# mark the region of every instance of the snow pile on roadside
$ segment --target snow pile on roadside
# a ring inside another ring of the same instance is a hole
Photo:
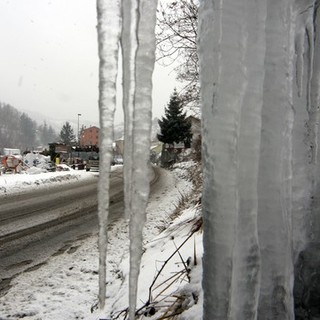
[[[66,183],[71,182],[76,180],[80,180],[90,178],[95,173],[87,172],[84,170],[74,170],[70,168],[70,171],[50,172],[45,172],[40,168],[33,167],[28,170],[30,170],[29,174],[24,173],[18,174],[6,174],[0,175],[0,196],[9,194],[26,192],[32,188],[47,188],[50,186],[59,185],[62,183]]]
[[[189,202],[187,198],[193,202],[194,194],[187,170],[195,166],[194,162],[185,162],[175,166],[172,173],[165,172],[167,184],[171,185],[166,191],[161,198],[151,199],[147,211],[147,220],[144,230],[144,253],[142,258],[139,282],[137,308],[141,308],[141,319],[144,319],[143,313],[147,313],[147,319],[158,319],[171,302],[173,312],[178,312],[176,307],[183,301],[183,308],[188,309],[187,313],[189,318],[182,317],[181,319],[194,319],[201,318],[202,310],[202,294],[201,285],[202,263],[202,239],[201,226],[195,231],[195,224],[201,221],[199,204],[194,203],[192,207],[188,208]],[[126,310],[128,303],[129,260],[128,249],[129,244],[127,223],[115,225],[109,233],[108,249],[109,251],[107,285],[107,306],[102,314],[92,318],[92,320],[105,319],[125,319]],[[158,276],[156,283],[150,288],[154,278],[161,267],[165,263],[165,267]],[[165,262],[188,237],[190,237],[187,241],[172,258]],[[149,288],[153,300],[149,302]],[[175,279],[171,278],[173,272],[177,275]],[[112,254],[119,249],[121,254]],[[161,288],[162,293],[155,298]],[[150,316],[155,312],[154,318]],[[186,268],[187,259],[189,264]],[[195,318],[191,314],[196,314]]]
[[[142,258],[138,292],[138,304],[137,304],[139,319],[158,319],[167,316],[181,314],[180,319],[200,319],[202,316],[202,291],[201,286],[202,264],[202,255],[203,251],[202,244],[201,222],[199,208],[197,206],[183,211],[181,215],[171,223],[170,227],[149,242],[145,247],[145,252]],[[125,319],[126,309],[128,305],[128,301],[127,294],[128,290],[129,266],[129,258],[127,255],[117,268],[117,274],[109,278],[108,281],[114,284],[118,282],[118,288],[114,291],[108,292],[109,299],[113,301],[107,308],[107,319],[116,319],[121,314],[120,319]]]
[[[60,252],[35,271],[23,273],[12,280],[12,287],[6,295],[0,298],[0,320],[22,319],[30,320],[61,320],[80,319],[91,320],[106,319],[106,314],[110,320],[128,306],[128,279],[129,261],[128,252],[129,241],[127,221],[120,220],[110,225],[108,234],[107,273],[107,305],[102,315],[96,309],[98,289],[98,258],[97,235],[92,235],[85,238],[79,238],[76,242],[65,244]],[[149,298],[149,289],[155,277],[163,264],[199,224],[200,209],[197,204],[178,213],[178,209],[193,192],[191,182],[180,177],[187,177],[186,167],[191,165],[186,163],[173,172],[164,171],[161,175],[161,187],[151,196],[147,211],[147,221],[144,231],[144,244],[145,252],[143,256],[140,275],[138,299],[138,307],[142,307]],[[178,319],[200,319],[202,315],[202,295],[201,291],[202,257],[202,236],[200,227],[166,264],[152,288],[152,302],[149,306],[155,309],[146,308],[142,311],[149,312],[148,319],[156,319],[165,312],[164,306],[172,306],[172,312],[184,311]],[[117,319],[124,319],[123,313]],[[151,312],[157,312],[151,317]]]
[[[29,153],[24,156],[23,157],[23,162],[30,168],[34,167],[37,168],[45,170],[45,172],[47,171],[46,169],[50,160],[50,156],[45,156],[38,153]]]

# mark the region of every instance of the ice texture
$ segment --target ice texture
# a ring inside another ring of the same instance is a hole
[[[128,220],[130,217],[131,204],[130,202],[132,197],[131,195],[132,187],[131,178],[132,180],[133,156],[133,121],[135,85],[135,61],[138,41],[137,36],[138,10],[138,0],[122,0],[122,15],[123,19],[121,41],[123,73],[123,101],[124,123],[124,184],[125,206],[125,216]]]
[[[135,80],[134,101],[132,135],[133,142],[132,159],[132,174],[131,189],[129,202],[131,206],[129,230],[130,232],[130,268],[129,291],[129,319],[135,319],[135,312],[137,296],[137,287],[142,251],[142,231],[146,218],[146,210],[149,194],[150,169],[150,144],[152,111],[152,76],[154,68],[155,58],[155,31],[157,0],[139,0],[138,15],[137,36],[138,44],[135,59]]]
[[[318,298],[320,293],[319,256],[320,249],[319,186],[319,89],[319,0],[305,0],[252,1],[244,0],[202,0],[199,15],[199,43],[204,171],[203,209],[204,227],[203,289],[204,293],[204,319],[294,319],[298,307],[302,307],[314,318],[320,315]],[[98,28],[100,69],[101,169],[99,186],[100,260],[100,307],[104,305],[105,293],[106,228],[109,198],[108,194],[118,50],[120,32],[123,55],[125,132],[127,146],[125,176],[126,214],[130,219],[130,259],[129,318],[134,319],[135,314],[137,285],[142,249],[142,230],[145,220],[145,212],[149,191],[149,156],[151,121],[151,99],[155,44],[154,33],[156,1],[141,0],[136,2],[123,1],[121,8],[119,1],[107,2],[98,0]],[[122,9],[123,25],[120,29],[120,9]]]
[[[320,293],[320,285],[311,292],[304,282],[299,280],[302,270],[310,270],[319,276],[316,266],[319,244],[320,225],[318,196],[319,190],[319,76],[319,2],[315,0],[302,1],[286,0],[271,1],[223,0],[202,0],[199,13],[199,44],[204,172],[203,206],[204,232],[203,284],[204,296],[204,319],[295,319],[295,304],[307,292],[315,297]],[[313,297],[301,302],[316,314],[319,310],[312,306]]]
[[[106,265],[107,243],[107,222],[109,210],[109,197],[110,169],[112,158],[113,129],[114,115],[116,103],[116,85],[118,60],[119,42],[121,31],[121,9],[119,1],[111,1],[97,0],[97,15],[98,23],[97,27],[98,35],[98,50],[100,63],[99,66],[99,100],[100,132],[100,171],[98,195],[99,236],[99,305],[101,310],[105,307],[106,288]]]
[[[130,219],[129,227],[130,239],[129,319],[135,319],[137,287],[142,251],[142,230],[146,219],[145,214],[149,195],[150,169],[150,148],[152,97],[152,76],[155,59],[155,30],[157,1],[153,0],[127,1],[109,1],[97,0],[98,22],[98,35],[100,66],[99,90],[100,94],[99,99],[101,134],[100,150],[99,209],[99,223],[100,227],[99,240],[100,259],[99,264],[99,301],[100,309],[104,309],[106,292],[106,260],[107,238],[107,220],[109,207],[109,183],[110,165],[112,157],[113,125],[116,97],[116,84],[119,50],[119,44],[121,44],[122,54],[123,86],[123,105],[125,120],[124,188],[125,200],[125,216]]]

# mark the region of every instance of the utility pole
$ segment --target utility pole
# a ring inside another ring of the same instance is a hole
[[[78,113],[78,143],[80,147],[80,132],[79,129],[80,131],[79,126],[79,118],[81,115],[82,114]]]

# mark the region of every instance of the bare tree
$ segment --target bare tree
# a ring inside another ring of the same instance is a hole
[[[165,65],[176,64],[177,80],[185,84],[184,88],[180,94],[186,104],[191,104],[198,107],[199,103],[199,73],[197,49],[198,8],[199,5],[198,0],[188,0],[172,1],[172,0],[165,4],[161,4],[158,13],[158,22],[156,31],[157,35],[157,60]]]

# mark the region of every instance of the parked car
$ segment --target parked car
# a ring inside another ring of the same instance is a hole
[[[86,171],[99,171],[99,156],[97,155],[95,156],[90,156],[88,161],[87,162],[86,167]]]

